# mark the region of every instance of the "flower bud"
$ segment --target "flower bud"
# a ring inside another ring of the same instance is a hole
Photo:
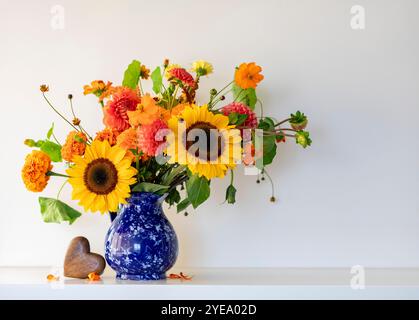
[[[217,90],[213,88],[213,89],[210,90],[210,95],[215,96],[217,94]]]
[[[36,142],[32,139],[26,139],[24,142],[25,145],[29,147],[34,147],[36,146]]]
[[[70,101],[73,97],[73,95],[72,94],[68,94],[68,98]]]

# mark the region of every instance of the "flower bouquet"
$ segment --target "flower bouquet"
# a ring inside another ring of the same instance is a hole
[[[230,173],[230,183],[226,191],[226,203],[235,204],[236,189],[234,182],[234,172],[240,164],[256,174],[259,182],[267,177],[272,182],[266,168],[276,156],[277,145],[291,139],[305,148],[311,144],[310,134],[306,130],[307,118],[300,110],[281,121],[264,115],[261,102],[256,96],[256,87],[264,78],[261,67],[253,63],[243,63],[235,69],[234,79],[221,89],[211,89],[209,101],[205,104],[197,104],[197,93],[201,81],[213,72],[213,66],[205,61],[195,61],[190,71],[167,60],[152,72],[136,59],[126,68],[121,86],[99,80],[94,81],[84,87],[84,94],[96,96],[104,126],[103,130],[91,136],[73,109],[73,95],[68,95],[70,119],[63,115],[47,96],[49,86],[43,85],[39,88],[47,104],[71,129],[63,145],[56,139],[53,126],[44,140],[27,139],[24,144],[35,149],[27,157],[21,175],[28,190],[41,193],[46,187],[51,176],[62,178],[72,186],[72,199],[77,200],[84,211],[111,213],[113,223],[106,238],[106,260],[121,279],[161,279],[176,260],[178,248],[176,234],[160,208],[163,202],[176,207],[178,212],[183,212],[191,206],[195,209],[210,197],[211,179],[224,177]],[[59,200],[59,194],[56,199],[40,197],[39,201],[44,222],[58,222],[67,221],[71,224],[82,214]],[[52,163],[64,162],[68,167],[64,173],[54,172]],[[153,94],[143,91],[143,82],[151,79]],[[276,201],[273,193],[270,201]]]

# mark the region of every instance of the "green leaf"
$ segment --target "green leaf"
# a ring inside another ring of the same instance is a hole
[[[210,189],[209,182],[204,176],[200,177],[197,175],[192,175],[186,183],[186,187],[188,198],[192,205],[194,209],[195,209],[209,198],[210,194]]]
[[[45,152],[50,157],[53,162],[62,162],[61,150],[61,146],[51,141],[47,140],[45,140],[40,147],[41,151]]]
[[[76,134],[74,137],[74,140],[80,143],[82,143],[87,144],[85,140],[80,136]]]
[[[264,117],[266,118],[261,119],[258,125],[258,129],[269,130],[273,131],[275,128],[275,123],[273,119],[268,117]]]
[[[177,213],[181,213],[179,212],[183,211],[188,208],[190,204],[191,205],[190,199],[186,198],[177,205]]]
[[[180,202],[181,198],[179,191],[175,190],[177,189],[175,188],[171,190],[169,194],[166,198],[165,201],[171,206]]]
[[[146,192],[160,194],[164,194],[169,188],[169,186],[167,186],[156,184],[146,182],[142,182],[142,183],[136,185],[133,189],[134,192]]]
[[[238,84],[234,84],[232,90],[233,88],[233,95],[236,102],[241,102],[247,105],[250,109],[254,110],[257,102],[257,99],[256,90],[252,88],[244,89],[243,89],[236,85]]]
[[[46,198],[40,197],[39,202],[41,208],[41,212],[44,222],[49,223],[60,223],[64,221],[68,221],[70,225],[74,223],[75,220],[81,216],[81,213],[64,203],[59,200],[50,198]]]
[[[131,64],[129,65],[124,74],[124,78],[122,84],[123,86],[135,89],[137,86],[140,78],[141,64],[138,60],[133,60]]]
[[[277,136],[268,136],[262,137],[256,134],[255,139],[255,143],[257,147],[261,142],[263,146],[263,155],[262,159],[256,159],[256,167],[260,169],[263,169],[263,167],[272,163],[274,158],[275,158],[277,152],[276,137]],[[256,143],[257,139],[259,141]]]
[[[229,185],[229,186],[226,191],[226,201],[230,204],[234,204],[236,201],[235,197],[236,195],[237,190],[236,189],[233,185]]]
[[[236,112],[233,112],[228,115],[229,120],[229,124],[236,124],[236,123],[238,119],[238,115],[240,115]]]
[[[152,88],[155,93],[158,94],[161,92],[162,82],[163,81],[160,67],[158,67],[152,72],[151,77],[151,78],[153,82],[153,88]]]
[[[53,123],[47,134],[47,139],[50,139],[53,134],[54,130],[54,123]]]

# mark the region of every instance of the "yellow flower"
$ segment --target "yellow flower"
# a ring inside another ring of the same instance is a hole
[[[172,77],[171,73],[169,72],[174,69],[181,68],[183,67],[178,64],[170,64],[165,70],[165,77],[168,79]]]
[[[29,191],[36,192],[42,192],[46,187],[50,177],[46,174],[52,170],[51,160],[48,155],[41,151],[33,150],[26,158],[24,166],[22,170],[22,178],[24,182],[26,187]]]
[[[203,76],[211,74],[213,72],[213,68],[212,64],[206,61],[202,60],[198,60],[192,63],[192,71],[193,71],[199,76]]]
[[[201,107],[194,105],[190,105],[185,108],[178,117],[174,116],[169,120],[168,125],[174,134],[167,137],[168,146],[167,153],[170,158],[168,163],[178,163],[182,165],[187,165],[191,172],[200,176],[204,176],[209,180],[216,177],[224,177],[228,169],[234,168],[236,164],[241,158],[241,139],[240,130],[234,128],[234,126],[229,126],[229,118],[221,114],[215,114],[209,111],[206,105]],[[199,136],[201,134],[206,136]]]
[[[84,157],[78,156],[74,157],[74,166],[68,169],[66,173],[70,176],[69,181],[73,188],[72,196],[73,200],[79,200],[79,204],[84,207],[85,210],[94,212],[99,211],[102,213],[109,212],[114,212],[118,210],[119,204],[127,204],[126,200],[130,195],[130,185],[136,183],[136,177],[137,170],[131,166],[132,161],[125,150],[118,146],[111,147],[108,141],[100,141],[96,140],[89,146],[87,146]]]

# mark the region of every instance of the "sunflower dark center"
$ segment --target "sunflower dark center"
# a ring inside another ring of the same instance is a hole
[[[118,181],[118,172],[115,166],[111,161],[107,159],[100,158],[91,162],[87,167],[84,174],[84,182],[87,189],[93,193],[100,195],[106,195],[112,192],[116,188]]]
[[[189,127],[186,131],[186,149],[189,153],[202,160],[209,161],[213,161],[220,157],[223,151],[224,147],[224,142],[221,135],[215,126],[209,123],[203,122],[197,122]]]

